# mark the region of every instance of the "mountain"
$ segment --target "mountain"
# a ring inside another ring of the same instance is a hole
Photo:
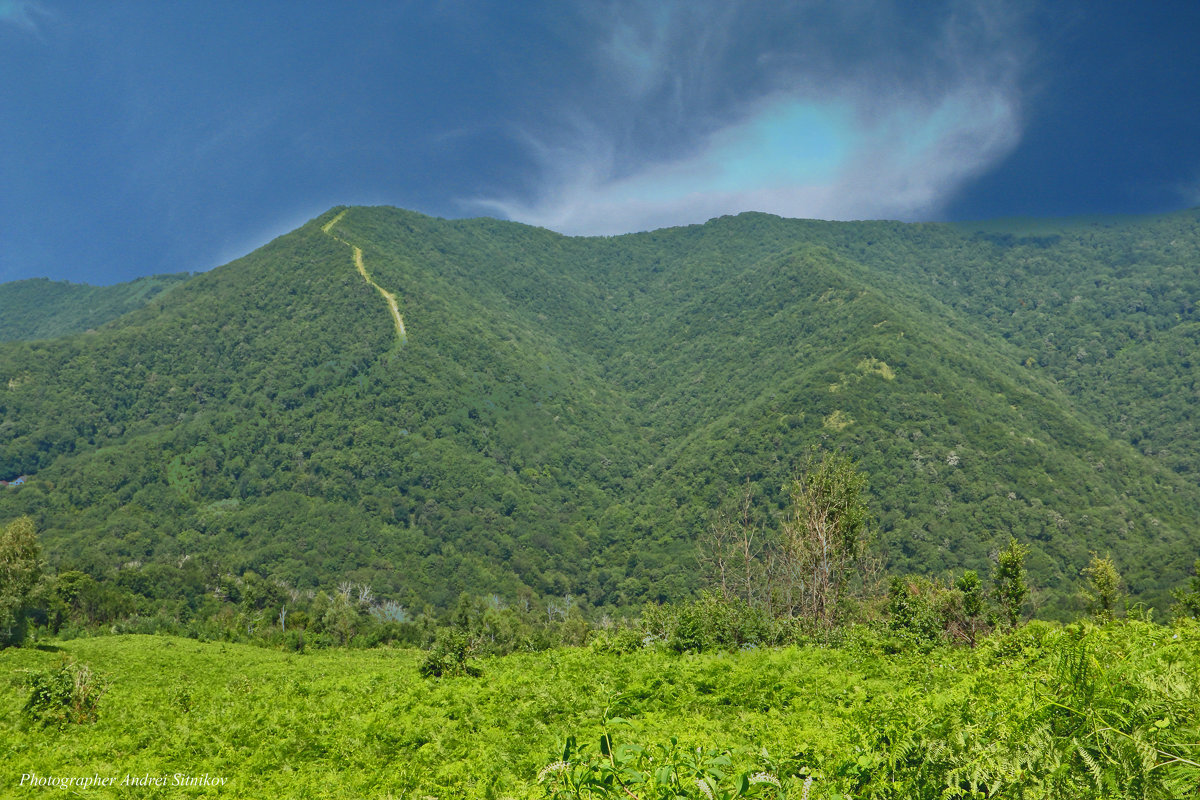
[[[190,277],[189,272],[140,278],[130,282],[101,287],[43,279],[33,279],[0,284],[0,342],[53,338],[86,331],[98,327],[141,306],[162,292],[170,290]]]
[[[55,566],[82,568],[148,595],[201,590],[218,572],[253,570],[304,590],[353,580],[411,605],[450,603],[460,593],[571,595],[597,608],[680,597],[700,586],[694,546],[716,508],[751,484],[757,517],[770,529],[786,509],[785,485],[815,446],[848,451],[869,479],[879,547],[892,569],[938,574],[966,567],[987,571],[989,555],[1013,534],[1032,547],[1028,566],[1044,611],[1065,614],[1090,552],[1113,553],[1136,597],[1161,606],[1197,555],[1200,496],[1196,417],[1200,212],[1134,220],[1062,222],[1056,226],[829,223],[746,214],[688,227],[615,237],[577,238],[490,219],[445,221],[391,208],[339,207],[235,262],[192,278],[88,335],[0,345],[0,479],[28,475],[26,486],[0,492],[0,518],[32,513]]]

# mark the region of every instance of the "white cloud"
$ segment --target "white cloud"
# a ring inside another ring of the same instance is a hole
[[[581,107],[569,111],[570,124],[555,132],[526,132],[525,138],[541,172],[532,198],[494,197],[473,201],[476,206],[505,217],[573,234],[608,234],[698,222],[724,214],[755,210],[788,216],[833,219],[874,218],[930,218],[968,180],[992,166],[1018,142],[1021,129],[1019,81],[1024,50],[1017,21],[996,4],[955,4],[930,28],[929,36],[886,50],[862,39],[887,40],[887,30],[867,31],[855,41],[857,23],[878,18],[879,3],[862,3],[846,16],[795,32],[718,23],[723,31],[736,30],[724,42],[695,29],[677,37],[672,12],[652,12],[637,4],[621,6],[597,49],[620,80],[610,89],[630,105],[627,120],[590,118]],[[630,135],[630,127],[649,123],[674,132],[676,146],[670,155],[652,135]],[[841,44],[856,41],[861,45],[850,60],[840,54]],[[692,4],[687,19],[708,18]],[[796,24],[792,17],[764,24]],[[733,78],[721,84],[720,71]]]

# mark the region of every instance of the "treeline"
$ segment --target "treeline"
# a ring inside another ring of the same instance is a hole
[[[236,576],[189,557],[172,566],[131,564],[107,580],[74,569],[47,573],[30,517],[8,523],[0,540],[0,563],[6,564],[0,585],[0,640],[18,645],[29,631],[62,637],[111,633],[173,634],[201,639],[248,642],[296,651],[329,647],[419,646],[430,650],[426,674],[470,673],[473,658],[586,643],[603,652],[627,652],[654,644],[678,652],[840,641],[864,624],[874,630],[880,647],[895,651],[952,642],[972,646],[996,628],[1014,628],[1032,615],[1031,588],[1025,564],[1030,549],[1013,538],[996,553],[986,577],[968,569],[946,579],[886,574],[873,550],[873,520],[866,503],[866,478],[844,454],[814,454],[789,488],[789,507],[777,529],[766,526],[755,516],[750,485],[713,515],[695,556],[706,588],[696,599],[624,609],[621,616],[571,596],[543,597],[526,590],[513,599],[463,593],[452,606],[410,608],[362,583],[346,580],[326,589],[301,590],[277,578],[248,571]],[[1081,576],[1085,589],[1075,600],[1080,610],[1103,622],[1125,613],[1148,620],[1154,612],[1127,600],[1127,590],[1113,557],[1094,554]],[[1200,615],[1200,562],[1195,576],[1173,592],[1177,618]]]
[[[385,645],[431,647],[445,628],[467,637],[471,654],[497,654],[585,643],[592,627],[579,604],[570,596],[543,600],[528,592],[509,604],[495,596],[480,598],[464,594],[453,607],[439,611],[430,605],[413,611],[394,600],[377,597],[368,585],[344,581],[326,590],[300,591],[281,581],[247,572],[239,576],[218,572],[192,559],[175,566],[132,566],[111,579],[99,579],[78,570],[47,571],[32,520],[24,516],[0,528],[0,646],[21,645],[30,636],[72,637],[123,633],[168,634],[204,640],[245,642],[297,651],[313,648],[342,647],[364,648]]]
[[[134,589],[128,581],[98,580],[74,570],[43,577],[29,595],[23,614],[28,633],[66,638],[111,633],[169,634],[203,640],[250,643],[302,652],[309,648],[347,647],[364,648],[386,645],[428,647],[434,643],[441,628],[457,629],[470,634],[473,654],[500,654],[584,643],[592,627],[570,596],[541,602],[530,595],[509,604],[495,595],[481,598],[463,594],[452,608],[440,611],[429,606],[413,611],[392,600],[378,599],[367,585],[344,582],[327,590],[300,592],[285,584],[253,574],[213,576],[212,583],[176,584],[167,593],[146,582]],[[24,636],[9,637],[14,644]],[[190,577],[201,578],[198,570]]]

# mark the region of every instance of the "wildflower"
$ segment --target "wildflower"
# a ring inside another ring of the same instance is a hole
[[[696,779],[696,785],[704,796],[709,800],[713,800],[713,794],[707,783],[702,779]]]
[[[813,780],[813,776],[809,774],[805,779],[802,790],[801,800],[808,800],[811,787]]]
[[[764,772],[760,772],[750,776],[749,781],[751,784],[764,783],[769,783],[776,786],[780,786],[779,780],[770,774]]]
[[[569,766],[568,762],[564,761],[558,761],[545,766],[539,773],[537,779],[540,784],[548,775],[565,771]]]

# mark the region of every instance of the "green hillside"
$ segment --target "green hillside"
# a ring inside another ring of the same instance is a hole
[[[412,606],[449,604],[462,592],[576,597],[586,608],[683,597],[700,587],[694,545],[715,509],[751,482],[758,519],[771,531],[786,507],[782,488],[813,447],[846,450],[868,474],[878,547],[894,570],[937,574],[966,567],[986,571],[989,556],[1013,534],[1032,547],[1029,565],[1042,611],[1069,614],[1079,573],[1092,551],[1113,552],[1135,597],[1163,606],[1200,550],[1195,338],[1200,330],[1200,214],[1193,212],[1108,226],[1076,225],[1037,238],[951,225],[811,222],[748,213],[695,226],[618,237],[573,238],[494,219],[443,221],[392,208],[338,208],[231,264],[193,278],[91,335],[0,346],[0,480],[28,474],[27,486],[0,492],[0,519],[31,513],[54,566],[80,568],[156,599],[248,569],[306,590],[352,580]]]
[[[0,284],[0,342],[46,339],[84,332],[98,327],[145,304],[158,295],[175,287],[190,277],[187,273],[142,277],[130,282],[101,287],[43,279],[33,279]]]

